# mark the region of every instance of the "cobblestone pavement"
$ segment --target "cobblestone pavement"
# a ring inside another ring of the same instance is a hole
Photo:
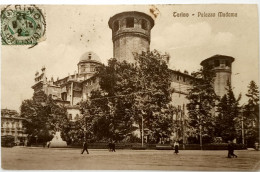
[[[116,150],[116,152],[108,152],[108,150],[89,149],[90,154],[80,154],[80,149],[37,148],[25,147],[14,147],[12,148],[2,148],[2,169],[23,170],[84,170],[82,169],[91,170],[190,170],[223,170],[228,171],[241,170],[245,171],[254,170],[260,170],[260,151],[250,150],[236,150],[235,152],[239,157],[231,159],[227,158],[227,151],[222,150],[218,151],[181,150],[179,155],[173,154],[173,151],[161,150]]]

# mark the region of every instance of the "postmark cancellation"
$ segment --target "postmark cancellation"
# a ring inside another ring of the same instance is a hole
[[[34,5],[9,5],[1,9],[1,37],[2,45],[35,45],[40,42],[44,40],[45,40],[46,30],[46,24],[45,17],[44,13],[42,9],[40,9]]]

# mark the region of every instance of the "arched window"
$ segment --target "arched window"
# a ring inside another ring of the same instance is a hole
[[[214,66],[216,67],[220,66],[220,64],[219,60],[214,60]]]
[[[225,60],[226,66],[230,67],[231,66],[229,61],[227,59],[226,62]]]
[[[90,65],[90,71],[93,72],[95,71],[95,65]]]
[[[149,29],[148,28],[148,25],[146,20],[144,19],[142,19],[141,22],[141,28],[145,30]]]
[[[72,120],[72,114],[69,114],[69,120]]]
[[[134,26],[134,18],[133,17],[129,17],[127,18],[126,19],[126,28],[133,28]]]
[[[119,29],[119,21],[118,20],[114,22],[114,31],[118,31]]]

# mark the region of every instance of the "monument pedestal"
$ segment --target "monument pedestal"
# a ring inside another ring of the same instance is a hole
[[[56,132],[53,138],[50,142],[50,146],[48,147],[52,148],[56,148],[67,147],[67,143],[66,142],[62,140],[60,133],[61,132]]]

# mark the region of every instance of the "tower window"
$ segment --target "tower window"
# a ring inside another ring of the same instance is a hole
[[[216,67],[220,66],[220,64],[219,60],[214,60],[214,66]]]
[[[94,65],[90,65],[90,72],[94,72],[95,70],[95,66]]]
[[[126,18],[126,26],[127,28],[131,28],[134,27],[134,18],[133,17],[130,17]]]
[[[145,30],[147,30],[148,26],[147,21],[143,19],[141,21],[141,28]]]
[[[227,59],[226,62],[225,60],[226,66],[230,67],[231,66],[229,61]]]
[[[119,29],[119,21],[118,20],[114,22],[114,31],[118,31]]]

